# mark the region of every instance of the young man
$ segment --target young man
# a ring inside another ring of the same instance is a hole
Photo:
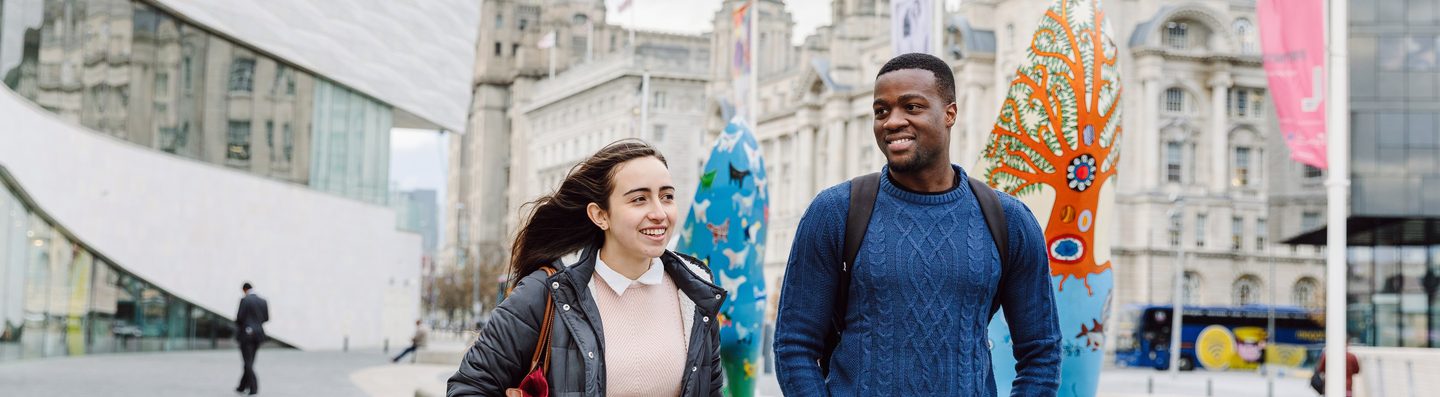
[[[241,351],[244,369],[241,380],[236,392],[254,395],[258,393],[258,381],[253,369],[256,352],[265,339],[263,323],[268,321],[268,304],[264,299],[253,293],[251,284],[247,282],[242,285],[242,290],[245,294],[240,302],[235,321],[236,327],[236,337]]]
[[[1057,393],[1060,359],[1060,338],[1043,233],[1030,210],[1013,196],[998,194],[1006,222],[1007,254],[1001,255],[964,170],[948,162],[949,130],[956,118],[954,78],[948,64],[934,56],[912,53],[893,58],[878,72],[873,101],[875,141],[888,162],[881,172],[872,214],[850,271],[850,283],[842,285],[842,256],[851,192],[851,181],[827,189],[816,196],[799,223],[784,279],[774,348],[778,364],[778,378],[784,394],[800,396],[992,396],[996,394],[987,329],[995,304],[1002,308],[1012,334],[1018,374],[1011,389],[1014,396],[1052,396]],[[838,329],[831,318],[843,313],[838,342],[829,347],[826,338]],[[822,374],[820,360],[829,352],[828,374]],[[842,288],[849,292],[843,308],[837,301]]]

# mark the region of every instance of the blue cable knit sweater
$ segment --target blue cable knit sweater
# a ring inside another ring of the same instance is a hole
[[[1013,196],[999,194],[1007,217],[1009,246],[1014,263],[1003,268],[978,204],[966,182],[944,193],[926,194],[907,191],[894,184],[885,169],[871,220],[852,274],[848,307],[834,308],[850,192],[848,181],[822,191],[804,214],[798,226],[784,278],[774,345],[779,382],[786,396],[996,396],[987,335],[992,300],[998,299],[1012,333],[1018,372],[1012,396],[1052,396],[1057,393],[1060,359],[1060,338],[1043,234],[1032,212]],[[833,331],[830,320],[836,309],[845,311],[846,325],[831,362],[829,376],[823,380],[817,363],[827,334]],[[957,165],[960,182],[966,177]]]

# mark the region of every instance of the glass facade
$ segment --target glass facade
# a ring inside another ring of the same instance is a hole
[[[138,0],[2,0],[0,10],[0,79],[12,90],[65,120],[153,149],[289,182],[310,185],[321,190],[382,205],[387,202],[389,131],[393,123],[391,107],[186,22]]]
[[[1352,175],[1347,288],[1348,334],[1353,341],[1362,345],[1396,347],[1440,347],[1440,302],[1435,293],[1440,280],[1440,195],[1440,63],[1440,9],[1415,2],[1387,1],[1351,1],[1349,47]],[[1302,223],[1312,228],[1320,226],[1320,212],[1303,214]],[[1320,177],[1321,170],[1306,168],[1306,177]],[[1296,285],[1297,296],[1314,287]]]
[[[66,232],[28,202],[22,192],[0,167],[0,239],[0,362],[24,359],[122,352],[145,352],[227,348],[234,347],[234,326],[231,320],[196,306],[153,285],[110,262]]]

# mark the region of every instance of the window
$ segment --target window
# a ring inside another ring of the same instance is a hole
[[[267,146],[268,158],[270,162],[274,162],[276,158],[275,153],[274,128],[273,122],[267,120],[265,123],[265,129]]]
[[[497,29],[503,27],[503,23],[504,19],[502,13],[497,13],[495,17],[495,26]]]
[[[1195,245],[1197,248],[1201,248],[1205,247],[1206,228],[1207,218],[1207,214],[1203,213],[1199,213],[1196,215],[1195,234]]]
[[[1239,217],[1232,217],[1232,228],[1231,232],[1232,234],[1231,249],[1235,251],[1241,250],[1243,243],[1243,218]]]
[[[1292,292],[1292,302],[1297,306],[1310,308],[1319,306],[1319,284],[1316,279],[1309,277],[1304,277],[1297,281],[1293,287]]]
[[[249,160],[251,126],[249,121],[239,121],[231,120],[228,126],[226,159],[241,160]]]
[[[1237,279],[1232,286],[1232,300],[1233,304],[1239,306],[1252,305],[1260,303],[1260,283],[1259,279],[1251,275],[1245,275]]]
[[[1203,281],[1198,273],[1191,271],[1186,271],[1183,276],[1182,297],[1182,301],[1187,304],[1195,304],[1200,302]]]
[[[284,123],[282,127],[283,151],[283,157],[285,162],[288,163],[293,160],[293,155],[294,135],[290,123]]]
[[[1168,229],[1168,239],[1172,247],[1179,247],[1181,243],[1182,220],[1179,214],[1172,214],[1170,217],[1170,225]]]
[[[1178,88],[1170,88],[1165,91],[1165,111],[1170,112],[1181,112],[1185,110],[1185,95],[1184,91]]]
[[[1166,156],[1165,163],[1166,181],[1171,182],[1182,182],[1183,143],[1179,142],[1168,142],[1166,145]]]
[[[653,142],[657,144],[663,143],[665,138],[665,125],[661,124],[657,124],[652,126]]]
[[[1302,215],[1301,227],[1302,231],[1310,231],[1320,226],[1320,213],[1317,211],[1305,211]]]
[[[169,73],[160,72],[155,74],[155,81],[154,85],[157,96],[161,96],[163,94],[168,94],[169,90]],[[163,95],[167,97],[169,95]]]
[[[1256,218],[1256,250],[1264,250],[1266,245],[1266,236],[1268,235],[1268,231],[1265,218]]]
[[[1164,40],[1166,46],[1176,49],[1187,49],[1188,45],[1188,24],[1183,22],[1172,22],[1167,22]]]
[[[503,54],[503,47],[502,43],[497,41],[498,42],[494,42],[494,55],[497,56],[502,56]]]
[[[1234,150],[1234,165],[1232,181],[1232,185],[1238,187],[1250,186],[1251,156],[1251,149],[1247,147],[1236,147]]]
[[[652,109],[664,109],[666,106],[666,93],[663,91],[657,91],[654,95],[652,99]]]
[[[1231,115],[1238,117],[1246,117],[1249,110],[1249,91],[1241,89],[1233,89],[1230,91],[1231,109]]]
[[[511,52],[512,56],[518,56],[518,50],[521,46],[517,43],[512,43]]]
[[[525,31],[528,25],[528,19],[523,17],[518,19],[517,25],[517,29],[522,32]]]
[[[295,82],[293,70],[282,64],[277,66],[275,81],[271,89],[271,95],[276,95],[283,92],[284,95],[291,96],[295,95]]]
[[[233,92],[251,92],[253,88],[253,82],[252,80],[256,61],[252,58],[235,58],[232,63],[229,84],[229,90]]]
[[[1237,19],[1233,25],[1234,30],[1240,41],[1240,50],[1242,54],[1252,55],[1259,53],[1259,48],[1256,37],[1253,23],[1246,19]]]
[[[1319,178],[1323,176],[1322,170],[1316,167],[1309,165],[1303,165],[1303,176],[1308,179]]]

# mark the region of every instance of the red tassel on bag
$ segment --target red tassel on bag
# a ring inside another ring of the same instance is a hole
[[[505,391],[505,397],[548,397],[549,388],[546,376],[548,370],[550,333],[553,314],[553,297],[547,291],[546,306],[544,317],[532,358],[530,372],[524,377],[516,388],[510,388]],[[541,268],[546,271],[547,276],[553,276],[556,270],[548,266]]]

